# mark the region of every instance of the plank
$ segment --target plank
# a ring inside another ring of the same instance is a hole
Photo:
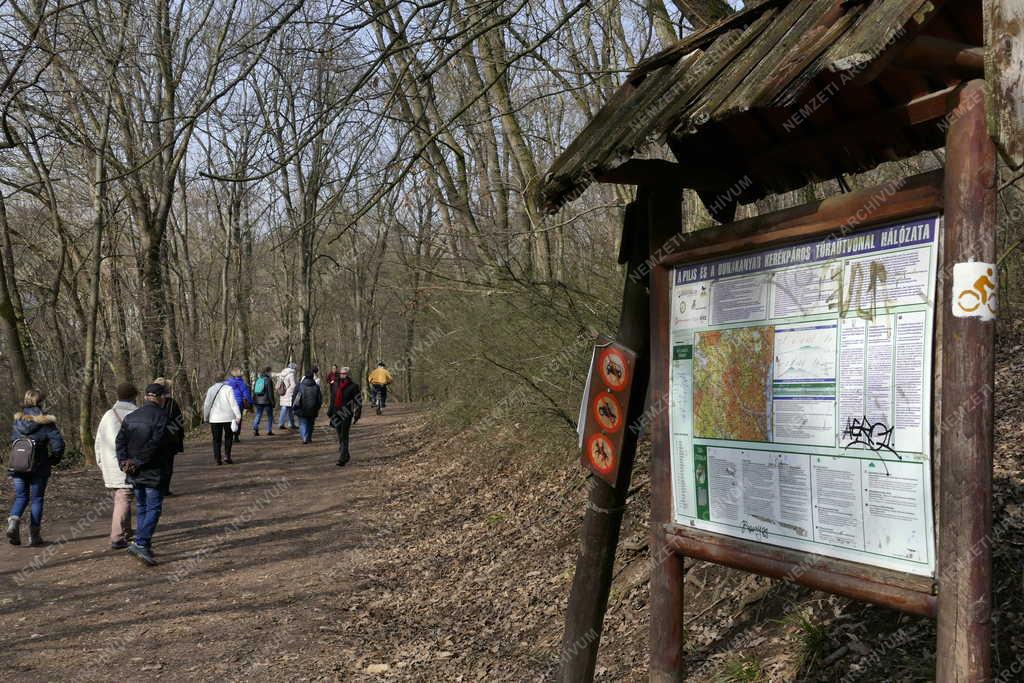
[[[933,587],[931,579],[893,572],[864,565],[718,535],[675,524],[666,525],[669,546],[676,551],[690,557],[791,582],[799,585],[885,606],[922,616],[935,617],[938,601],[931,593]]]
[[[728,67],[704,91],[684,115],[681,122],[674,127],[673,134],[677,135],[695,131],[695,124],[700,125],[712,119],[719,107],[735,90],[741,86],[751,73],[771,52],[786,33],[816,0],[795,0],[790,3],[758,34],[747,48],[730,63]]]
[[[794,61],[798,66],[802,57],[793,53],[809,35],[814,35],[814,29],[838,14],[834,13],[835,0],[811,0],[799,15],[794,17],[791,24],[781,28],[785,29],[761,60],[751,69],[738,88],[733,91],[720,105],[713,116],[722,117],[730,114],[749,110],[757,99],[771,83],[774,76],[791,73]]]
[[[985,75],[989,88],[988,128],[1008,164],[1016,170],[1024,165],[1024,8],[1018,0],[984,0],[984,13],[986,41],[988,49],[985,61]]]
[[[759,3],[754,3],[703,30],[689,35],[655,55],[640,62],[630,74],[629,80],[633,80],[647,73],[670,63],[674,63],[683,55],[695,49],[704,47],[720,37],[723,33],[737,29],[743,29],[756,20],[766,11],[789,2],[791,0],[766,0]]]

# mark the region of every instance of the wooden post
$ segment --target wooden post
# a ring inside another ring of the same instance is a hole
[[[672,520],[672,489],[668,419],[668,396],[653,396],[651,403],[660,407],[652,417],[652,454],[650,468],[651,490],[651,509],[649,533],[650,565],[650,616],[649,639],[650,652],[649,679],[652,683],[676,683],[683,680],[683,556],[674,551],[666,540],[665,525]],[[681,196],[666,191],[652,196],[649,209],[652,234],[666,234],[672,225],[681,225]],[[651,338],[660,338],[659,348],[668,349],[669,319],[668,306],[660,306],[651,313]],[[669,360],[665,358],[656,359],[651,369],[652,387],[668,387]],[[660,277],[651,282],[652,298],[655,302],[669,301],[668,295],[660,289],[666,287],[668,278]]]
[[[985,0],[983,4],[986,52],[985,75],[989,88],[989,101],[988,118],[990,131],[1002,150],[1006,161],[1014,168],[1024,167],[1024,28],[1019,0]]]
[[[626,257],[627,269],[617,340],[637,353],[617,487],[613,488],[595,476],[589,478],[589,501],[582,527],[582,543],[568,604],[560,660],[559,680],[565,683],[585,683],[593,680],[602,626],[611,586],[616,549],[640,430],[631,428],[642,417],[649,380],[649,259],[652,245],[659,247],[670,237],[681,230],[681,191],[677,188],[662,189],[639,186],[636,200],[628,206],[624,221],[622,254]],[[676,197],[670,215],[648,217],[651,208],[673,204],[667,197]]]
[[[959,107],[950,115],[951,124],[947,132],[945,194],[945,225],[941,279],[943,347],[941,370],[943,417],[941,425],[941,455],[938,563],[939,587],[937,662],[936,679],[941,683],[961,683],[991,680],[991,524],[994,360],[994,321],[953,317],[951,284],[953,264],[971,261],[994,263],[997,189],[996,149],[986,130],[984,81],[974,80],[961,90]]]

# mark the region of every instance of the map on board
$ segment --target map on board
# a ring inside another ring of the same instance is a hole
[[[693,409],[695,434],[702,437],[748,441],[770,441],[771,364],[774,344],[774,327],[747,327],[704,332],[696,335],[693,356]]]
[[[679,266],[672,273],[669,392],[674,522],[697,529],[925,576],[934,575],[935,553],[931,482],[931,423],[932,341],[940,216],[933,216],[867,230],[843,231],[800,243]]]

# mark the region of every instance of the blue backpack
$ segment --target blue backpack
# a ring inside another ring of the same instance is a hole
[[[256,381],[254,385],[254,395],[263,396],[267,391],[267,383],[265,375],[261,375]]]

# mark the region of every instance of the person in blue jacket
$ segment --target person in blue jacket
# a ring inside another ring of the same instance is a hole
[[[253,405],[253,398],[249,388],[243,378],[243,374],[241,368],[237,367],[233,367],[229,372],[226,382],[232,389],[240,411],[244,415],[245,411]],[[239,443],[241,428],[234,432],[234,441]]]
[[[59,461],[63,456],[65,445],[63,438],[56,424],[56,417],[43,412],[42,405],[45,395],[41,390],[31,389],[24,394],[23,409],[14,415],[12,441],[25,437],[33,440],[35,444],[33,465],[31,473],[9,472],[14,484],[15,497],[8,521],[6,535],[11,545],[21,545],[20,521],[31,499],[30,524],[30,546],[37,547],[45,544],[41,536],[41,524],[46,486],[51,473],[51,466]]]

